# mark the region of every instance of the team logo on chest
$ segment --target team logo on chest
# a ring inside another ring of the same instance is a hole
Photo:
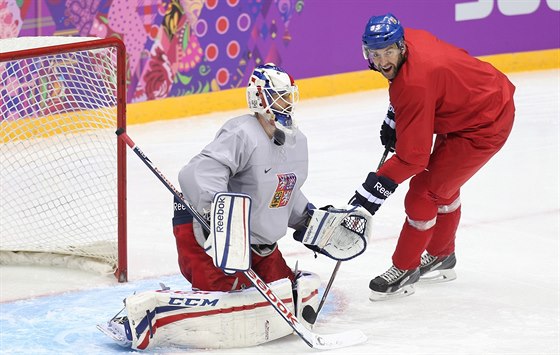
[[[269,205],[269,208],[277,208],[285,206],[289,203],[290,198],[295,187],[297,180],[296,174],[292,173],[285,174],[277,174],[278,182],[275,192]]]

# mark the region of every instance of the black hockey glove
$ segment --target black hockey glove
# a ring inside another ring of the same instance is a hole
[[[390,179],[383,176],[378,176],[376,173],[372,172],[368,174],[365,182],[357,189],[355,195],[350,199],[350,204],[355,205],[361,205],[373,215],[374,215],[385,200],[388,197],[395,191],[398,185]]]
[[[182,201],[181,201],[176,197],[174,197],[173,206],[174,204],[174,215],[172,221],[173,226],[174,226],[182,224],[188,224],[193,223],[193,217],[192,215]]]
[[[395,151],[396,138],[395,123],[395,119],[394,108],[390,104],[386,116],[382,124],[380,132],[380,139],[383,146],[391,152]]]

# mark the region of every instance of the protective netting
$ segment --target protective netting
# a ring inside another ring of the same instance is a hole
[[[117,149],[115,131],[117,124],[117,81],[116,48],[109,47],[13,60],[0,59],[0,251],[0,263],[10,263],[19,258],[16,254],[21,252],[61,254],[67,256],[81,256],[109,266],[105,271],[114,271],[117,261],[118,182],[117,177]]]

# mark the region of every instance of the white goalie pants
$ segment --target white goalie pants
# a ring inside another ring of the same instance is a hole
[[[291,334],[294,330],[277,312],[259,292],[256,288],[252,287],[244,290],[227,292],[182,291],[161,290],[144,292],[128,297],[125,302],[132,337],[132,348],[141,350],[165,346],[195,348],[232,348],[253,346],[271,341]],[[284,302],[291,312],[295,312],[293,304],[297,304],[297,318],[304,325],[310,327],[301,316],[302,309],[309,304],[316,310],[319,302],[318,295],[320,280],[315,273],[304,272],[297,280],[297,301],[293,301],[292,283],[287,278],[268,284],[274,293]]]

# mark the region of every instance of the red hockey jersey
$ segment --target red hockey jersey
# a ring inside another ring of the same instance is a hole
[[[445,42],[423,30],[405,29],[405,39],[407,46],[407,58],[389,87],[390,100],[395,110],[396,132],[397,136],[396,153],[382,167],[377,173],[400,183],[425,169],[429,162],[434,134],[451,134],[478,141],[491,140],[505,125],[511,125],[510,118],[501,120],[504,107],[513,100],[514,86],[505,75],[488,63],[476,59],[463,50]],[[458,153],[457,159],[469,159],[469,156],[462,156]]]

